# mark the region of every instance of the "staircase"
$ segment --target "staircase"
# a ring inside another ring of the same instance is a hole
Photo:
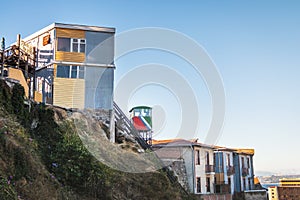
[[[149,149],[152,150],[151,146],[143,139],[139,133],[135,128],[131,122],[119,107],[114,101],[113,107],[114,106],[115,123],[117,124],[117,127],[121,127],[124,133],[133,137],[139,143],[141,147],[145,150]]]
[[[148,150],[153,151],[152,147],[144,140],[128,118],[119,107],[115,102],[113,104],[114,108],[115,122],[117,126],[121,127],[125,134],[127,134],[133,137],[139,144],[144,150]],[[156,160],[160,161],[162,171],[165,172],[171,183],[178,188],[183,192],[188,195],[190,195],[188,193],[183,187],[177,180],[177,178],[171,170],[166,166],[164,164],[156,154],[157,153],[152,154],[156,157]]]

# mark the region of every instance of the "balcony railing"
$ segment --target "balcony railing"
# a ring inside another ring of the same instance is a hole
[[[231,185],[223,183],[216,183],[215,186],[215,192],[219,194],[226,194],[231,193]]]
[[[249,168],[242,168],[242,176],[246,176],[249,175]]]
[[[229,175],[229,176],[234,174],[235,172],[235,170],[233,166],[227,166],[227,175]]]
[[[208,173],[212,173],[216,170],[214,170],[214,165],[206,165],[205,168],[205,172]]]

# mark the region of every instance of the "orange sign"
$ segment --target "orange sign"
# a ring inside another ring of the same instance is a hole
[[[45,46],[50,43],[50,35],[47,35],[43,37],[43,46]]]

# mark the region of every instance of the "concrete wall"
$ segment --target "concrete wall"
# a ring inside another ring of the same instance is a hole
[[[244,196],[245,200],[267,200],[267,192],[264,190],[261,190],[257,191],[252,191],[244,192]]]
[[[183,157],[185,164],[187,179],[188,184],[189,188],[189,191],[192,193],[194,193],[195,189],[194,171],[194,156],[193,151],[190,147],[186,147],[185,149],[184,147],[184,152],[182,157]]]
[[[208,194],[204,195],[198,195],[200,196],[196,199],[207,200],[232,200],[232,195],[230,194]]]

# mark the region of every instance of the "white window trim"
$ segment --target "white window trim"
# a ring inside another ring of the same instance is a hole
[[[69,74],[69,78],[72,78],[72,68],[73,67],[75,66],[76,68],[76,78],[73,78],[74,79],[84,79],[84,77],[83,78],[79,78],[80,71],[80,67],[84,67],[83,66],[79,66],[73,65],[68,66],[70,67]],[[84,70],[84,75],[85,77],[85,66],[83,72]]]
[[[84,79],[85,77],[85,69],[87,69],[83,66],[75,65],[65,65],[69,67],[69,73],[68,77],[64,77],[64,78],[73,79]],[[72,67],[76,67],[76,77],[74,78],[72,78]],[[83,68],[84,75],[83,78],[81,78],[79,77],[80,73],[80,67],[84,67]]]
[[[84,44],[84,52],[86,52],[86,39],[84,38],[69,38],[71,39],[70,46],[71,46],[70,48],[70,52],[72,52],[81,53],[80,48],[81,44]],[[73,51],[73,43],[77,43],[78,45],[78,49],[77,51]],[[74,42],[74,40],[77,40],[77,42]],[[83,40],[85,41],[82,41]]]

